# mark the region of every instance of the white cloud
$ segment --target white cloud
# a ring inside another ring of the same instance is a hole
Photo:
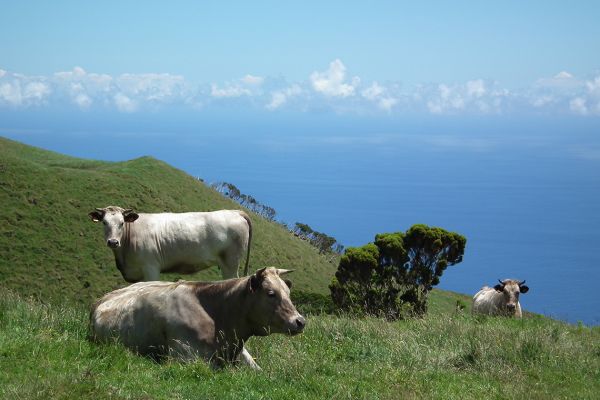
[[[337,59],[329,64],[326,70],[312,72],[306,82],[287,82],[281,78],[269,78],[248,74],[240,78],[220,83],[193,85],[182,76],[165,73],[123,74],[115,76],[90,72],[78,66],[68,71],[57,72],[47,76],[30,76],[0,69],[0,107],[23,107],[53,105],[64,105],[85,110],[102,107],[128,113],[142,110],[176,106],[195,111],[218,107],[229,99],[242,98],[246,107],[261,108],[273,111],[283,107],[300,112],[311,110],[329,110],[338,113],[352,113],[363,114],[381,110],[391,113],[476,114],[523,113],[548,114],[567,114],[600,117],[600,75],[583,79],[565,71],[538,80],[523,88],[509,92],[497,82],[480,79],[467,80],[463,82],[402,86],[397,82],[382,84],[377,81],[362,83],[358,77],[350,78],[343,62]]]
[[[537,108],[541,108],[553,103],[557,100],[555,97],[551,95],[541,95],[541,96],[534,98],[530,101],[533,106]]]
[[[21,93],[20,86],[17,81],[12,83],[5,83],[0,86],[0,100],[13,106],[21,105],[22,99]]]
[[[483,96],[486,92],[485,85],[483,81],[484,80],[479,79],[478,80],[474,80],[466,82],[467,95],[469,96],[476,97],[478,98]]]
[[[476,79],[468,81],[462,84],[440,84],[436,86],[427,85],[419,87],[415,95],[411,96],[416,103],[423,102],[425,107],[430,113],[437,114],[456,114],[460,113],[481,114],[499,114],[504,112],[509,101],[514,98],[514,95],[506,89],[499,87],[497,82]]]
[[[138,107],[135,101],[131,99],[127,96],[122,93],[117,93],[114,97],[114,102],[119,111],[125,112],[127,113],[131,113],[136,111]]]
[[[241,79],[241,80],[244,84],[253,86],[257,86],[261,85],[264,81],[264,78],[257,76],[255,76],[248,74],[246,76]]]
[[[110,102],[116,90],[115,81],[111,76],[106,74],[88,73],[81,67],[75,66],[72,71],[68,71],[58,72],[54,74],[53,81],[59,92],[64,92],[68,99],[82,109],[87,109],[95,102],[94,99],[101,103]]]
[[[227,82],[221,87],[216,84],[211,84],[210,95],[215,98],[233,98],[245,96],[256,96],[262,94],[261,86],[264,82],[264,78],[248,74],[242,78],[231,82]]]
[[[50,89],[48,85],[44,83],[40,82],[30,82],[25,86],[24,91],[24,97],[27,99],[33,99],[37,101],[40,101],[50,93]]]
[[[576,78],[571,74],[565,71],[562,71],[550,78],[543,78],[539,79],[535,82],[534,87],[541,88],[558,91],[569,91],[576,90],[582,87],[583,83],[582,81]]]
[[[427,107],[431,113],[440,114],[464,109],[465,105],[465,101],[462,95],[458,89],[454,87],[451,87],[445,84],[440,84],[438,87],[438,95],[435,96],[427,102]]]
[[[592,80],[586,82],[585,84],[588,91],[591,95],[598,96],[600,97],[600,76],[596,77]]]
[[[580,79],[568,72],[563,71],[550,78],[543,78],[536,81],[524,96],[529,98],[529,103],[535,107],[550,113],[572,113],[578,115],[600,115],[600,75],[588,80]]]
[[[362,91],[362,96],[372,101],[375,100],[385,92],[385,89],[376,82],[372,82],[374,83],[369,87]]]
[[[147,74],[123,74],[118,77],[115,82],[122,92],[130,96],[140,97],[150,101],[163,101],[168,100],[174,96],[181,93],[185,81],[182,76],[166,74],[145,73]]]
[[[87,109],[92,105],[93,101],[87,94],[81,93],[77,95],[76,95],[73,100],[81,109]]]
[[[247,96],[251,95],[251,91],[249,89],[241,87],[237,85],[229,85],[223,88],[219,88],[216,84],[211,84],[211,96],[218,98],[229,98],[236,97]]]
[[[368,100],[375,103],[379,108],[389,112],[393,106],[397,104],[398,100],[392,96],[388,95],[388,89],[380,85],[375,81],[368,87],[361,92],[361,95]]]
[[[573,78],[573,75],[565,71],[562,71],[558,73],[554,76],[554,79],[568,79]]]
[[[17,76],[20,79],[14,79],[6,83],[0,84],[0,104],[5,103],[11,106],[26,106],[42,104],[51,92],[50,87],[45,83],[39,80],[32,80],[24,78],[20,80],[21,77]]]
[[[381,98],[378,102],[378,106],[383,109],[387,111],[390,111],[393,106],[397,104],[397,99],[389,97]]]
[[[293,85],[283,90],[275,91],[271,93],[271,101],[265,107],[270,110],[274,110],[280,107],[286,103],[289,98],[300,95],[303,92],[299,85],[293,83]]]
[[[354,96],[355,88],[360,82],[359,77],[354,77],[350,83],[345,82],[346,67],[338,58],[330,63],[328,70],[323,72],[314,71],[310,76],[310,79],[313,89],[318,92],[330,97],[343,97]]]
[[[572,99],[569,103],[570,110],[578,114],[585,115],[589,114],[588,113],[588,109],[586,104],[586,100],[580,97],[579,97]]]

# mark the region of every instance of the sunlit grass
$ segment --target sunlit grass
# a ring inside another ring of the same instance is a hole
[[[214,371],[202,361],[190,364],[168,362],[160,364],[133,354],[119,345],[96,345],[87,341],[88,310],[76,307],[46,306],[33,301],[25,301],[13,294],[2,294],[0,298],[0,393],[6,399],[63,398],[270,398],[498,398],[594,398],[600,390],[600,329],[569,325],[541,317],[513,320],[501,318],[473,318],[469,313],[437,314],[422,319],[392,322],[372,318],[356,319],[333,315],[309,315],[307,329],[304,334],[294,337],[277,335],[249,340],[248,347],[264,370],[258,373],[244,367],[232,366]]]

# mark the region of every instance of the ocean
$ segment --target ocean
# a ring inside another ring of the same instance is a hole
[[[13,115],[4,119],[0,134],[15,140],[75,156],[116,161],[150,154],[208,182],[228,181],[277,211],[277,219],[290,223],[302,222],[335,238],[346,247],[363,245],[382,232],[406,231],[412,224],[423,223],[462,233],[468,240],[463,262],[447,269],[438,287],[472,295],[483,285],[494,285],[498,279],[511,278],[526,280],[531,291],[521,297],[522,308],[574,323],[600,325],[600,296],[595,288],[600,282],[599,256],[600,238],[600,122],[594,118],[538,117],[471,117],[405,118],[323,115],[316,112],[299,115],[229,117],[224,114],[201,118],[177,115],[140,117],[135,115],[106,118],[99,116],[47,116],[33,120]]]

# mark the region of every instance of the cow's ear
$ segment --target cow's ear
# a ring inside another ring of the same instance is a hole
[[[494,289],[498,292],[503,292],[504,288],[504,286],[502,285],[498,284],[494,286]]]
[[[250,292],[253,292],[260,289],[261,287],[262,281],[264,280],[265,270],[266,272],[266,267],[256,271],[255,274],[252,275],[249,280],[249,288]]]
[[[99,212],[101,211],[93,211],[88,214],[88,215],[94,223],[101,221],[103,218],[103,213]]]
[[[249,285],[248,283],[249,290],[251,293],[257,291],[260,287],[261,286],[260,279],[257,275],[252,275],[249,280]]]
[[[520,293],[527,293],[529,291],[529,287],[525,285],[523,285],[519,286],[520,289]]]
[[[285,283],[288,287],[290,290],[292,287],[292,282],[290,280],[286,279],[284,281]]]
[[[124,221],[130,223],[135,221],[139,218],[139,214],[136,213],[132,211],[125,214],[124,215]]]

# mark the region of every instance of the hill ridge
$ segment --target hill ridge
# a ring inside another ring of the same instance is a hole
[[[150,155],[124,161],[111,162],[72,157],[0,137],[0,201],[3,205],[0,212],[0,286],[14,290],[20,294],[50,301],[64,301],[87,302],[111,289],[126,285],[114,265],[112,252],[103,245],[101,229],[89,221],[87,214],[92,209],[112,204],[133,208],[141,212],[157,212],[208,211],[220,209],[244,209],[240,205],[226,198],[196,178]],[[266,265],[274,265],[297,270],[293,279],[296,288],[324,294],[336,267],[310,245],[296,237],[281,226],[251,213],[254,226],[254,237],[250,261],[251,269]],[[167,274],[161,279],[170,280],[180,277],[185,279],[210,280],[221,278],[217,267],[197,274],[183,276]]]

